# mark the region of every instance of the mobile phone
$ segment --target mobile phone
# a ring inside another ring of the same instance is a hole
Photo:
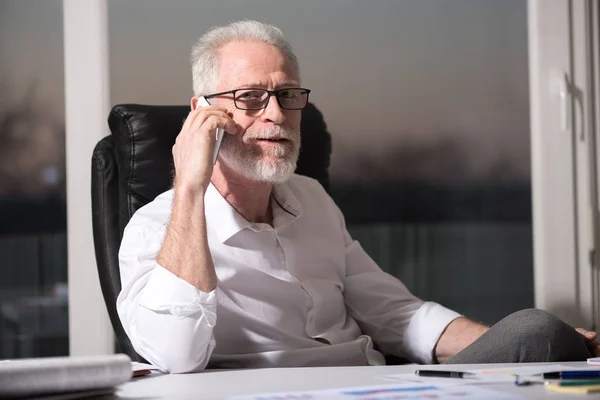
[[[218,155],[222,142],[224,134],[224,129],[218,127],[215,131],[216,140],[214,149],[213,154],[213,165],[215,164],[217,159]],[[202,96],[199,96],[198,99],[196,108],[201,107],[206,107],[211,105],[206,98]]]

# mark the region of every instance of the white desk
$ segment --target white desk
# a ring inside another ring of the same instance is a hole
[[[405,366],[294,368],[207,371],[199,373],[174,375],[162,375],[137,378],[119,387],[115,397],[122,399],[222,399],[232,396],[272,392],[329,389],[341,387],[390,384],[395,382],[380,378],[384,375],[403,373],[411,373],[424,366],[412,365]],[[513,384],[484,384],[485,388],[518,394],[528,399],[570,398],[600,399],[600,393],[587,395],[567,395],[548,391],[541,385],[518,387]],[[447,365],[427,366],[427,369],[439,369],[462,370],[482,368],[495,368],[514,364],[487,364],[485,365],[469,365],[453,366]],[[580,363],[559,363],[583,368],[587,364]]]

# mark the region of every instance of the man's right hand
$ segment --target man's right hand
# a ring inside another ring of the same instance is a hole
[[[199,107],[189,113],[172,149],[175,169],[175,180],[174,187],[199,192],[204,194],[210,182],[213,168],[212,156],[216,138],[215,133],[216,128],[222,128],[228,133],[233,134],[237,133],[237,127],[233,119],[229,116],[224,108],[211,106],[209,107]]]
[[[237,133],[237,126],[224,109],[213,106],[194,109],[187,117],[172,149],[175,168],[174,194],[170,221],[157,260],[160,265],[197,288],[209,294],[216,286],[217,278],[208,244],[204,202],[204,195],[210,182],[213,169],[212,156],[216,139],[215,130],[220,127],[229,133]]]

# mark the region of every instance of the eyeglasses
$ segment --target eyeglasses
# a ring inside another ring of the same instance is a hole
[[[242,88],[203,96],[207,99],[228,94],[233,94],[234,103],[236,108],[243,110],[258,110],[266,108],[272,95],[275,96],[280,107],[287,110],[297,110],[305,108],[307,106],[310,90],[302,88],[286,88],[273,91],[259,88]]]

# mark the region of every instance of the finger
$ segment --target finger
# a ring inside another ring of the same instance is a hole
[[[199,129],[200,127],[206,120],[209,116],[215,114],[215,110],[204,108],[200,108],[193,111],[190,119],[189,130],[195,131]]]
[[[223,116],[214,114],[216,115],[210,115],[207,119],[203,125],[203,129],[205,126],[210,132],[214,132],[215,129],[219,128],[223,129],[229,133],[233,134],[237,133],[238,129],[236,123],[227,115]]]
[[[214,116],[220,119],[224,118],[232,121],[230,125],[235,125],[231,119],[225,112],[218,110],[203,110],[203,112],[194,118],[193,122],[190,126],[190,130],[194,131],[198,131],[206,122],[210,118]],[[218,127],[224,128],[224,126],[220,126]]]
[[[179,152],[178,148],[182,147],[185,148],[191,146],[199,140],[204,141],[207,137],[212,143],[217,139],[214,133],[217,128],[222,128],[234,133],[238,132],[236,126],[229,116],[217,113],[217,114],[208,115],[202,126],[196,129],[190,128],[178,135],[176,139],[175,144],[172,149],[173,152]]]
[[[593,332],[587,331],[584,336],[588,339],[590,340],[594,340],[599,335],[595,332]]]
[[[214,111],[226,113],[226,109],[214,106],[210,106],[206,107],[198,107],[195,109],[190,111],[182,127],[182,130],[186,130],[193,126],[194,123],[198,121],[196,120],[203,115],[208,112],[214,112]]]
[[[212,106],[207,106],[205,107],[201,106],[191,111],[191,113],[200,114],[204,112],[211,111],[215,111],[224,113],[228,113],[226,108],[210,105]]]
[[[197,98],[196,106],[193,110],[204,109],[216,109],[224,111],[226,111],[226,108],[225,108],[205,99],[204,98],[202,102],[200,97]]]
[[[182,129],[180,130],[184,131],[188,129],[195,116],[194,110],[191,110],[185,120],[182,126]]]
[[[593,340],[597,337],[597,333],[592,331],[589,331],[583,328],[576,328],[576,331],[582,335],[589,341]]]
[[[581,328],[576,328],[575,330],[581,335],[585,338],[586,342],[590,342],[596,339],[597,336],[598,338],[598,334],[595,332],[589,331],[585,329]]]

